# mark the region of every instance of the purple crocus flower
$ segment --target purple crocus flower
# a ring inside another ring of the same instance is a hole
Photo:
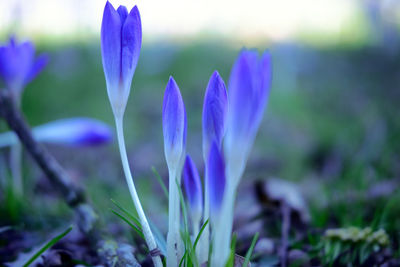
[[[33,135],[36,141],[45,143],[70,146],[92,146],[105,144],[112,141],[112,130],[108,125],[101,121],[95,119],[82,117],[61,119],[37,126],[32,129]],[[18,142],[17,136],[12,132],[0,133],[0,148],[13,145]]]
[[[206,179],[208,179],[209,188],[208,192],[208,196],[210,200],[210,217],[211,221],[215,223],[218,220],[222,205],[225,189],[226,180],[225,173],[225,165],[223,156],[219,147],[217,143],[214,140],[210,148],[210,151],[207,163],[207,172]]]
[[[177,168],[184,158],[186,146],[186,131],[187,127],[185,106],[178,86],[172,76],[171,76],[167,85],[164,96],[162,120],[163,124],[164,146],[165,157],[169,166],[173,168]]]
[[[89,118],[70,118],[68,119],[62,119],[44,124],[45,125],[38,126],[33,129],[34,137],[42,142],[75,146],[91,146],[98,145],[110,142],[112,139],[112,129],[106,124],[98,120]]]
[[[228,109],[228,104],[226,88],[224,82],[217,71],[215,71],[210,78],[206,91],[204,99],[202,123],[203,123],[203,150],[204,160],[206,161],[212,141],[213,143],[214,139],[220,148],[222,140],[225,134],[225,125],[226,117]]]
[[[256,51],[246,50],[242,50],[237,59],[232,69],[229,84],[229,110],[226,135],[224,141],[225,154],[228,166],[228,176],[236,175],[238,180],[243,172],[249,151],[253,143],[263,115],[270,89],[271,79],[271,57],[268,51],[264,52],[260,60]]]
[[[11,37],[8,44],[0,46],[0,78],[7,89],[11,90],[18,99],[26,84],[33,80],[43,69],[48,64],[48,55],[43,54],[36,58],[35,57],[35,48],[32,42],[28,41],[17,44],[14,37]]]
[[[136,5],[128,14],[126,6],[120,6],[116,11],[111,3],[107,1],[104,10],[101,31],[101,46],[103,67],[106,80],[108,94],[115,116],[122,116],[124,112],[129,94],[133,75],[135,71],[139,56],[141,47],[142,37],[141,21],[139,11]]]
[[[192,217],[198,220],[200,219],[203,207],[202,187],[199,174],[195,164],[189,155],[187,155],[183,169],[184,186],[186,194],[189,204],[192,215]]]

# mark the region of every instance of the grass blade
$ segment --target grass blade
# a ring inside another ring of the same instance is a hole
[[[144,236],[142,232],[137,226],[133,224],[126,218],[122,215],[116,211],[115,210],[111,210],[112,212],[113,213],[128,224],[139,236],[143,238],[143,240],[145,240]]]
[[[167,188],[160,175],[154,166],[152,166],[152,170],[163,191],[167,199],[169,199],[169,194]]]
[[[69,233],[73,228],[71,225],[70,227],[60,234],[52,239],[48,242],[37,252],[22,266],[26,267],[28,266],[32,263],[41,255],[48,249],[58,242],[61,239]]]
[[[251,256],[253,252],[256,242],[259,236],[259,235],[258,231],[254,236],[250,247],[247,252],[245,258],[245,260],[242,266],[245,267],[247,267],[250,261]]]
[[[128,209],[123,208],[121,204],[120,204],[116,201],[112,199],[111,198],[111,202],[115,205],[128,217],[136,224],[138,228],[142,231],[141,223],[140,222],[138,218],[127,210]]]
[[[235,259],[235,255],[237,238],[237,234],[235,232],[232,237],[231,244],[231,252],[227,262],[225,266],[228,267],[233,267],[234,265]]]
[[[209,220],[208,218],[201,228],[196,238],[193,246],[193,250],[195,251],[198,243],[203,232],[209,221]]]

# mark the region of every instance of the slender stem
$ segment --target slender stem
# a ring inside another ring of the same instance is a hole
[[[177,190],[176,178],[177,178],[176,170],[169,168],[169,206],[168,213],[169,217],[168,224],[167,247],[167,267],[173,267],[177,266],[179,258],[179,246],[180,234],[179,236],[180,220],[179,197]]]
[[[225,192],[220,214],[219,218],[213,227],[213,251],[211,259],[211,267],[225,266],[226,261],[228,260],[230,248],[230,242],[233,223],[233,209],[235,197],[235,189],[232,185],[226,184],[228,185]],[[227,176],[227,181],[229,178]]]
[[[116,117],[115,120],[116,122],[117,136],[121,158],[122,163],[125,176],[131,196],[139,217],[145,239],[147,244],[150,251],[156,250],[157,246],[153,235],[150,228],[149,224],[145,215],[142,207],[134,184],[129,165],[128,160],[125,143],[123,131],[123,121],[122,117]],[[152,257],[154,266],[159,267],[163,267],[162,262],[159,256]]]

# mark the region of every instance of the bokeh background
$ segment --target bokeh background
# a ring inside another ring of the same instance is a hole
[[[163,94],[169,76],[173,75],[179,85],[186,105],[188,118],[188,151],[202,170],[201,135],[201,117],[204,91],[213,70],[217,70],[227,83],[234,59],[242,47],[253,48],[261,51],[269,48],[273,59],[273,79],[269,101],[243,180],[238,202],[249,194],[254,181],[275,177],[294,182],[306,199],[313,227],[369,226],[383,211],[388,209],[386,230],[398,238],[400,226],[400,206],[389,204],[399,201],[400,166],[400,2],[395,0],[255,1],[183,1],[124,1],[112,0],[113,6],[123,4],[130,8],[137,3],[141,14],[143,29],[143,44],[125,116],[125,129],[129,158],[146,211],[161,229],[165,229],[165,199],[151,169],[154,165],[165,181],[167,174],[164,156],[161,118]],[[6,42],[9,36],[15,34],[19,40],[32,39],[40,52],[48,53],[50,57],[49,65],[26,89],[23,97],[22,108],[30,125],[37,125],[56,119],[77,116],[87,116],[102,120],[113,126],[112,112],[108,101],[101,62],[100,43],[100,26],[105,0],[1,0],[0,5],[0,42]],[[49,147],[76,181],[85,185],[94,204],[105,218],[109,217],[117,224],[123,224],[109,212],[110,198],[115,198],[133,211],[123,176],[116,142],[102,147],[80,148]],[[26,156],[24,160],[25,197],[30,203],[13,200],[2,190],[0,221],[4,224],[35,216],[37,225],[58,224],[71,214],[65,204],[55,196],[30,158]],[[8,177],[6,165],[7,150],[1,151],[3,174]],[[5,123],[0,120],[0,130],[7,131]],[[28,215],[23,210],[28,206],[33,206]],[[23,211],[15,211],[16,204]]]

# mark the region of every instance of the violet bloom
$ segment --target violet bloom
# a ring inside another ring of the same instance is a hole
[[[209,187],[208,196],[210,200],[210,219],[213,224],[217,223],[219,219],[222,206],[225,189],[226,180],[225,171],[225,164],[223,156],[219,148],[217,143],[214,141],[211,146],[209,155],[207,163],[207,172],[206,179],[208,179]]]
[[[222,140],[225,134],[225,125],[226,117],[228,109],[228,104],[226,88],[224,82],[217,71],[215,71],[210,78],[206,91],[204,99],[202,123],[203,123],[203,152],[204,160],[206,161],[208,156],[210,147],[212,142],[215,141],[220,148]]]
[[[91,146],[109,143],[112,139],[112,130],[108,125],[98,120],[89,118],[71,118],[69,119],[63,119],[51,122],[34,128],[33,131],[35,138],[42,142],[77,146]]]
[[[180,163],[183,163],[186,146],[186,133],[187,127],[185,106],[178,86],[172,76],[171,76],[165,90],[163,105],[163,112],[162,117],[164,141],[164,149],[167,162],[169,168],[177,168]]]
[[[252,146],[257,132],[262,119],[270,89],[271,79],[271,56],[267,50],[259,60],[257,51],[247,50],[242,50],[235,63],[232,69],[229,84],[229,110],[226,135],[224,141],[224,146],[227,165],[227,175],[234,184],[238,182],[243,172],[247,160],[248,154]]]
[[[177,266],[184,252],[183,243],[180,234],[180,215],[179,194],[177,186],[181,184],[181,177],[182,169],[185,157],[186,143],[186,131],[187,127],[185,107],[179,88],[174,79],[171,76],[167,85],[164,96],[162,118],[164,141],[164,150],[169,172],[169,196],[168,223],[167,246],[167,266]]]
[[[201,217],[203,206],[202,186],[199,174],[195,164],[189,155],[187,155],[183,169],[184,186],[186,194],[189,204],[192,216],[193,221],[198,224]]]
[[[104,10],[101,31],[101,46],[103,67],[106,80],[108,94],[115,116],[122,116],[125,110],[127,100],[129,96],[132,79],[135,71],[139,56],[141,47],[142,37],[141,21],[139,11],[135,5],[128,14],[126,6],[119,6],[116,11],[111,3],[107,1]]]
[[[36,141],[46,143],[70,146],[94,146],[108,143],[112,141],[112,130],[108,125],[98,120],[89,118],[80,118],[74,118],[62,119],[54,121],[32,128],[33,135]],[[13,132],[8,132],[0,134],[0,147],[10,146],[15,144],[19,141],[17,137]]]
[[[36,58],[35,57],[35,48],[32,42],[26,41],[18,44],[12,36],[7,44],[0,46],[0,79],[3,82],[6,89],[11,90],[18,100],[26,84],[33,80],[43,69],[47,65],[48,61],[47,55],[43,54]]]

